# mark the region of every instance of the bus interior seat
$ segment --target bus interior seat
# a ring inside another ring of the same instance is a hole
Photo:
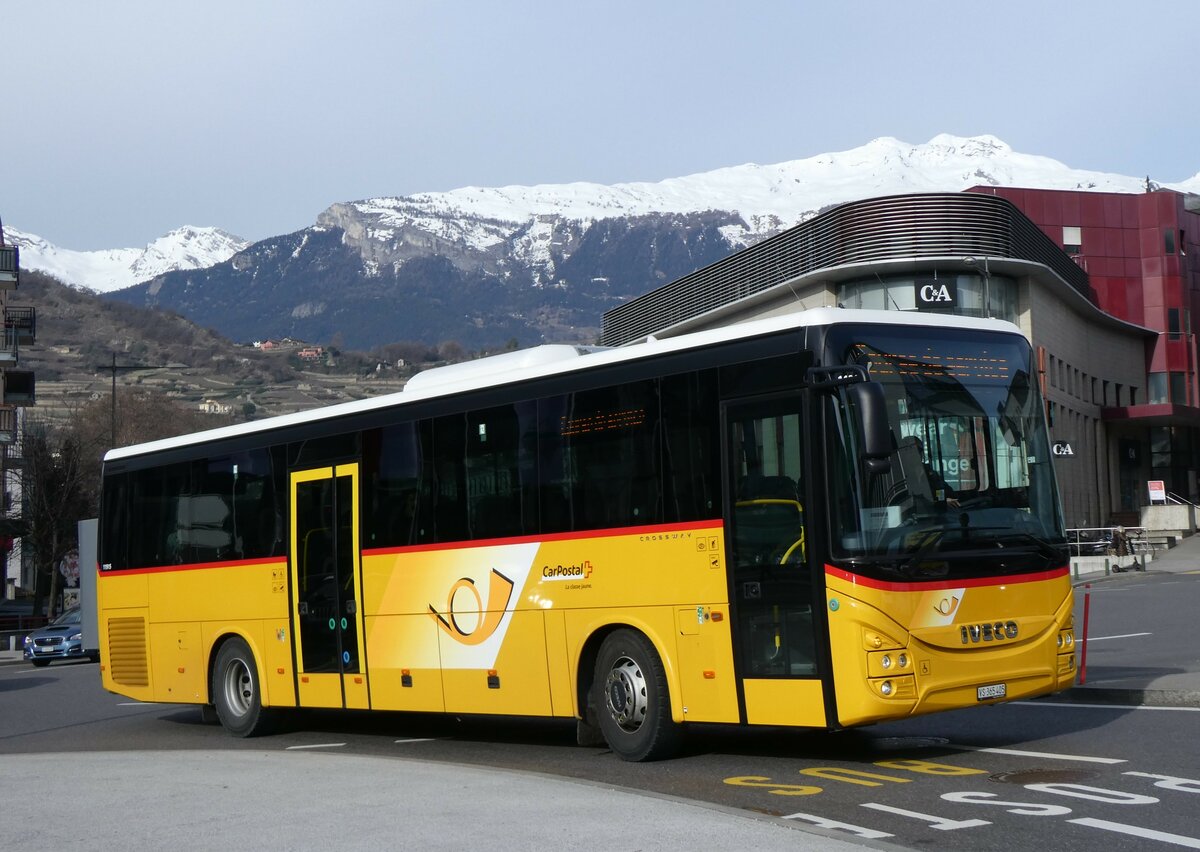
[[[804,528],[803,507],[799,500],[795,483],[787,476],[755,477],[746,478],[739,489],[739,498],[734,507],[735,547],[741,564],[779,564],[785,561],[795,561],[804,557]]]

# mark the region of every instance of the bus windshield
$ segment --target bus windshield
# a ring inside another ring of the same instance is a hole
[[[933,339],[928,330],[860,326],[831,329],[827,342],[829,362],[860,365],[885,389],[893,449],[885,464],[861,465],[854,413],[835,396],[830,403],[832,447],[830,477],[833,557],[875,564],[881,574],[911,578],[945,578],[1026,571],[1064,562],[1062,523],[1040,393],[1031,366],[1031,349],[1023,337],[946,328]]]

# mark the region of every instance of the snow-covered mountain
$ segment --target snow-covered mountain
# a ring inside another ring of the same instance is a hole
[[[132,286],[170,271],[205,268],[227,260],[234,254],[249,245],[247,241],[216,228],[185,226],[176,229],[141,248],[125,248],[94,251],[77,251],[59,247],[38,236],[7,227],[3,230],[7,241],[20,246],[21,267],[47,273],[75,287],[107,292]]]
[[[332,204],[309,229],[261,241],[212,267],[166,273],[116,295],[125,301],[167,307],[240,341],[284,335],[360,348],[398,340],[459,341],[469,346],[490,346],[516,338],[520,344],[592,338],[606,309],[812,217],[833,205],[867,197],[927,191],[959,191],[978,185],[1141,193],[1147,178],[1075,169],[1050,158],[1019,153],[993,135],[965,138],[941,134],[923,145],[882,137],[856,149],[766,166],[749,164],[651,183],[478,187]],[[1165,188],[1200,193],[1199,174]]]
[[[318,219],[317,226],[340,228],[362,254],[368,275],[439,247],[454,247],[452,254],[483,253],[510,243],[515,257],[553,278],[552,255],[557,236],[555,222],[571,222],[577,227],[612,218],[721,211],[738,214],[739,221],[720,229],[732,247],[742,247],[805,220],[831,205],[873,196],[926,191],[955,191],[979,184],[1125,192],[1143,192],[1146,178],[1074,169],[1050,158],[1019,153],[994,136],[963,137],[941,134],[924,144],[911,144],[889,137],[879,138],[855,149],[770,165],[745,164],[663,181],[605,185],[586,183],[489,188],[467,187],[446,192],[384,197],[332,205]],[[250,244],[219,229],[184,226],[141,248],[80,251],[60,248],[39,237],[8,228],[7,237],[22,246],[22,265],[52,274],[72,285],[108,292],[148,281],[166,272],[207,268],[227,260]],[[1200,173],[1187,180],[1162,187],[1200,193]]]
[[[981,184],[1121,192],[1144,192],[1145,178],[1073,169],[1051,158],[1018,153],[993,135],[966,138],[943,134],[918,146],[889,137],[876,139],[859,148],[771,165],[746,164],[659,182],[606,185],[587,183],[490,188],[468,187],[447,192],[380,198],[333,205],[318,218],[318,225],[342,228],[362,249],[365,258],[402,260],[409,254],[443,242],[483,252],[508,242],[520,231],[516,252],[531,264],[548,261],[555,236],[551,222],[571,221],[585,225],[602,219],[659,214],[689,214],[715,210],[737,213],[742,221],[721,230],[732,245],[741,247],[801,222],[832,205],[868,197],[917,192],[957,191]],[[1184,183],[1162,185],[1183,191],[1200,191],[1200,173]]]

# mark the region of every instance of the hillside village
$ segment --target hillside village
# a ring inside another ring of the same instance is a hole
[[[29,413],[46,422],[60,421],[89,402],[111,395],[116,372],[116,387],[160,393],[183,406],[213,415],[215,419],[239,421],[306,410],[331,404],[398,392],[413,373],[450,360],[461,360],[467,354],[453,343],[439,348],[400,344],[371,353],[349,352],[292,338],[273,338],[239,345],[169,312],[153,311],[103,300],[96,295],[65,286],[45,274],[25,272],[19,299],[35,308],[40,321],[36,343],[21,349],[21,365],[37,374],[37,404]]]

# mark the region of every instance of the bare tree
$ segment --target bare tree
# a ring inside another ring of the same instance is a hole
[[[26,424],[24,439],[25,467],[23,481],[23,511],[25,526],[23,541],[32,551],[35,571],[34,612],[40,612],[44,591],[48,600],[48,613],[52,618],[56,613],[59,585],[58,566],[67,555],[77,548],[76,523],[89,515],[88,497],[84,485],[86,462],[76,437],[68,429],[56,429],[35,420]]]
[[[35,569],[34,611],[39,611],[43,600],[49,600],[49,615],[55,615],[59,586],[58,564],[77,547],[77,521],[98,515],[103,454],[110,448],[111,416],[110,400],[102,399],[87,403],[73,413],[65,424],[56,427],[36,420],[26,421],[24,440],[25,467],[23,475],[23,542],[32,551]],[[233,423],[232,418],[221,418],[184,408],[162,395],[121,390],[117,400],[117,435],[119,445],[134,444]]]

